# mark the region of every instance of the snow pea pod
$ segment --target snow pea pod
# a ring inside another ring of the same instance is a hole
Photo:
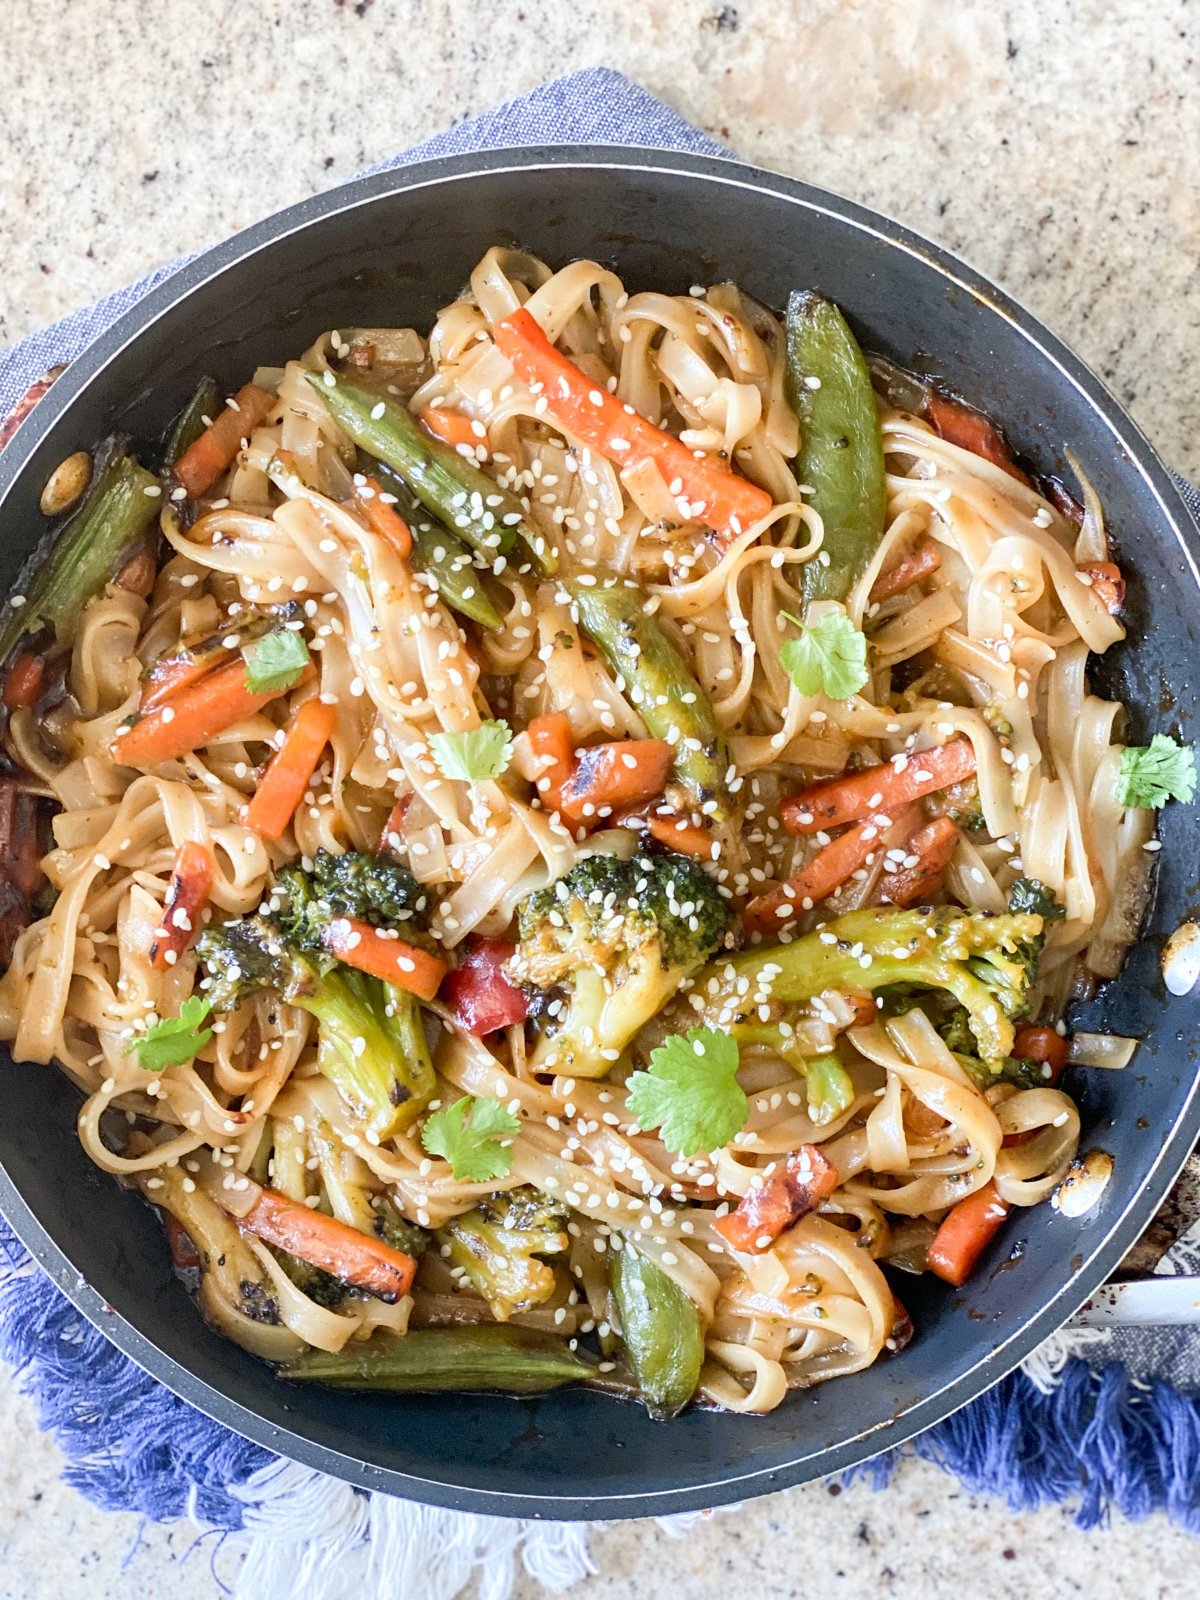
[[[786,327],[788,396],[800,422],[801,442],[795,468],[801,482],[813,490],[807,501],[821,515],[825,530],[822,550],[803,568],[805,598],[844,600],[877,548],[882,537],[886,508],[886,484],[881,430],[869,371],[860,347],[837,306],[815,290],[794,291],[789,300]]]

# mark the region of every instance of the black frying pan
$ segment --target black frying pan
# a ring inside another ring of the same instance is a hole
[[[819,286],[843,305],[867,347],[935,375],[1003,422],[1018,450],[1039,470],[1068,476],[1062,447],[1072,446],[1099,492],[1129,573],[1130,642],[1105,663],[1100,679],[1132,705],[1136,733],[1169,727],[1188,741],[1200,740],[1191,676],[1200,620],[1195,528],[1161,463],[1106,389],[1028,314],[963,264],[887,220],[804,185],[722,161],[655,152],[560,148],[450,158],[359,181],[287,210],[200,257],[148,296],[76,361],[0,456],[0,573],[9,585],[44,530],[37,495],[55,463],[117,426],[155,437],[206,370],[232,390],[259,364],[281,363],[329,326],[412,324],[424,329],[490,243],[518,243],[557,263],[589,255],[614,264],[630,287],[671,291],[730,277],[776,308],[795,286]],[[699,1412],[657,1425],[638,1407],[570,1389],[534,1401],[485,1396],[379,1398],[284,1386],[267,1367],[209,1331],[172,1275],[160,1227],[142,1201],[93,1168],[75,1139],[76,1092],[51,1068],[3,1062],[0,1204],[30,1250],[69,1297],[123,1350],[193,1404],[264,1445],[359,1484],[434,1503],[500,1514],[586,1519],[661,1514],[776,1490],[853,1464],[929,1426],[997,1381],[1095,1289],[1150,1218],[1200,1131],[1192,1038],[1198,1007],[1164,992],[1156,961],[1161,938],[1197,908],[1195,812],[1176,805],[1164,813],[1157,899],[1144,942],[1080,1023],[1146,1038],[1126,1073],[1074,1073],[1087,1144],[1112,1152],[1116,1172],[1098,1209],[1075,1222],[1044,1206],[1017,1215],[971,1285],[959,1294],[931,1284],[908,1294],[919,1334],[910,1349],[860,1375],[796,1395],[763,1419]]]

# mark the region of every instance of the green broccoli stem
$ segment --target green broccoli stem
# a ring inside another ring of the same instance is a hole
[[[553,572],[558,562],[540,533],[530,524],[520,499],[447,444],[426,434],[404,404],[341,377],[330,386],[321,374],[309,373],[308,378],[337,422],[358,447],[388,465],[402,479],[417,499],[489,560],[513,550],[519,537],[532,549],[543,573]]]
[[[748,1021],[736,1025],[730,1030],[739,1043],[766,1045],[805,1078],[808,1113],[812,1121],[819,1127],[829,1123],[849,1107],[854,1097],[854,1087],[851,1078],[834,1054],[806,1057],[798,1047],[793,1035],[776,1023]]]
[[[11,612],[0,634],[0,661],[5,661],[21,638],[44,624],[52,624],[60,642],[74,637],[83,608],[118,572],[124,558],[144,535],[160,509],[158,481],[130,455],[117,455],[108,465],[86,501],[58,535],[48,557],[26,589],[24,606]]]
[[[489,1390],[517,1394],[545,1392],[593,1376],[594,1367],[571,1351],[563,1338],[521,1326],[481,1324],[452,1328],[414,1330],[402,1336],[380,1329],[365,1343],[352,1343],[336,1354],[313,1349],[280,1369],[280,1377],[347,1388],[400,1392],[427,1392]]]
[[[360,451],[360,468],[378,479],[385,490],[396,497],[398,513],[408,522],[414,546],[410,564],[430,579],[441,598],[449,608],[491,630],[499,629],[504,621],[482,587],[482,576],[467,545],[439,524],[435,525],[410,493],[402,478],[384,463],[369,458]]]
[[[201,377],[194,392],[172,423],[165,440],[163,450],[163,466],[170,467],[176,462],[224,409],[225,401],[215,379],[206,375]]]
[[[436,1082],[416,998],[401,990],[341,965],[319,978],[311,993],[287,993],[288,1001],[311,1013],[319,1023],[318,1067],[367,1123],[368,1131],[384,1141],[411,1125],[432,1096]]]
[[[795,1004],[808,1001],[825,990],[873,993],[893,985],[920,986],[948,991],[964,1006],[983,1061],[1001,1061],[1011,1054],[1014,1035],[1011,1019],[1024,993],[1012,989],[1001,1001],[996,990],[970,970],[966,962],[1017,946],[1041,933],[1042,918],[1025,914],[975,915],[946,911],[880,909],[851,912],[788,944],[756,947],[709,964],[695,976],[694,992],[704,997],[704,1015],[715,1014],[725,1026],[752,1019],[761,1003]]]
[[[643,1399],[652,1416],[665,1420],[680,1412],[696,1391],[704,1356],[704,1330],[699,1311],[685,1293],[658,1266],[626,1245],[610,1257],[610,1281],[617,1307],[624,1344]]]
[[[820,514],[825,528],[821,552],[802,569],[806,599],[844,599],[878,547],[883,532],[886,507],[886,482],[881,432],[870,374],[859,345],[836,305],[815,290],[793,292],[789,300],[786,324],[788,397],[800,421],[800,448],[795,467],[800,482],[811,486],[811,504]]]
[[[673,746],[675,775],[695,808],[719,822],[727,820],[735,808],[729,786],[731,754],[710,700],[657,617],[646,613],[646,595],[635,584],[585,584],[577,577],[566,585],[578,611],[580,624],[630,691],[630,698],[652,737],[666,739]]]

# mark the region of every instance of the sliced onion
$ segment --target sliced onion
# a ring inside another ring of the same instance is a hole
[[[1071,1038],[1069,1058],[1070,1064],[1115,1070],[1121,1070],[1128,1066],[1141,1040],[1109,1034],[1080,1032]]]
[[[1082,1216],[1098,1203],[1112,1175],[1114,1165],[1111,1155],[1101,1150],[1093,1150],[1074,1161],[1052,1198],[1052,1205],[1063,1215],[1074,1218]]]

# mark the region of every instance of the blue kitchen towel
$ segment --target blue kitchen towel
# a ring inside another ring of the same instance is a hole
[[[272,1455],[198,1413],[117,1351],[32,1264],[14,1235],[0,1221],[0,1354],[13,1365],[68,1461],[64,1477],[103,1509],[134,1511],[164,1522],[187,1514],[232,1536],[231,1584],[250,1600],[328,1600],[357,1591],[383,1600],[448,1600],[476,1578],[483,1600],[501,1600],[509,1593],[518,1554],[532,1575],[557,1592],[592,1572],[584,1528],[445,1512],[359,1491]],[[1185,1527],[1200,1531],[1200,1405],[1153,1375],[1133,1378],[1122,1364],[1089,1365],[1061,1345],[1031,1375],[1019,1371],[906,1448],[954,1473],[969,1490],[1003,1495],[1015,1510],[1074,1498],[1080,1524],[1093,1527],[1113,1509],[1138,1517],[1160,1508]],[[495,147],[553,143],[605,143],[726,155],[730,153],[647,92],[609,69],[594,69],[550,83],[382,164],[380,170],[436,156]],[[178,261],[33,335],[0,355],[0,418],[12,411],[47,369],[73,360],[108,324],[178,269]],[[855,1473],[880,1487],[900,1454],[891,1451]],[[1188,502],[1200,517],[1200,496],[1187,487]],[[689,1519],[674,1517],[663,1524],[677,1532]]]

